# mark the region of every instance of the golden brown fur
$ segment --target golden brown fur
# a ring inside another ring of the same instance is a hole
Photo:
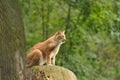
[[[58,31],[60,32],[56,32],[53,36],[46,40],[42,42],[40,42],[34,45],[30,50],[26,57],[27,68],[28,67],[30,67],[36,65],[43,65],[45,63],[48,65],[55,65],[55,57],[58,52],[61,45],[61,44],[65,42],[66,38],[64,32],[65,31]]]

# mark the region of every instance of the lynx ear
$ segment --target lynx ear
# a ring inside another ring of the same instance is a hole
[[[65,33],[65,30],[63,30],[63,33]]]
[[[57,35],[58,35],[62,33],[65,33],[65,30],[61,31],[59,31],[54,34]]]
[[[59,31],[54,34],[56,35],[61,34],[61,32]]]

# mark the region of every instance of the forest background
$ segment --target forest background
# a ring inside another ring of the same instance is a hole
[[[26,52],[35,44],[38,42],[44,41],[45,40],[54,34],[56,31],[61,30],[65,30],[67,39],[66,43],[62,45],[56,59],[56,65],[64,67],[69,69],[75,73],[78,79],[79,80],[119,80],[120,78],[120,0],[19,0],[20,6],[22,8],[22,12],[25,30],[26,40]]]

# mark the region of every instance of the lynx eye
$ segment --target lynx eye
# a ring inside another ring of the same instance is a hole
[[[61,37],[62,38],[64,38],[63,34]]]

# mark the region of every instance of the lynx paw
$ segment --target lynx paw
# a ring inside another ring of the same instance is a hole
[[[53,66],[53,64],[52,64],[48,64],[46,65]]]

